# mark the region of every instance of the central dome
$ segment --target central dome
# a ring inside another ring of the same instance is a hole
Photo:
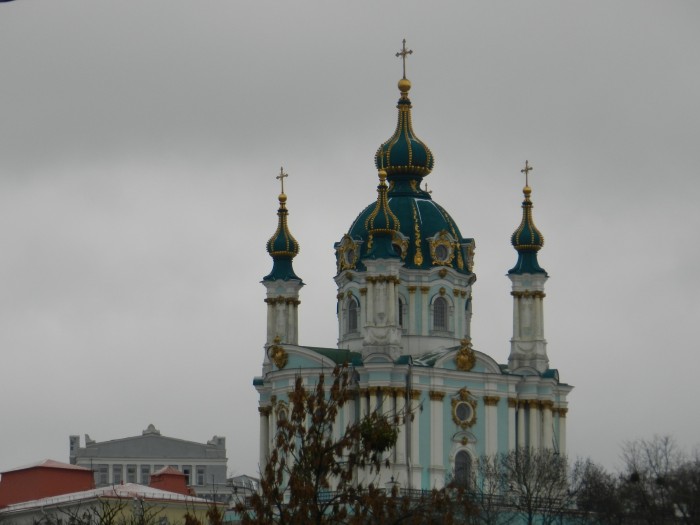
[[[413,133],[411,117],[412,106],[408,96],[410,82],[403,78],[399,83],[398,124],[393,136],[379,147],[375,156],[375,164],[380,171],[386,172],[389,185],[386,195],[389,211],[397,220],[391,235],[393,253],[389,252],[385,256],[401,258],[404,268],[427,269],[438,267],[449,267],[463,274],[471,274],[474,243],[472,238],[463,238],[455,222],[447,212],[432,199],[431,195],[420,187],[422,178],[432,170],[434,163],[433,152]],[[375,241],[373,233],[373,218],[379,206],[376,201],[364,208],[341,241],[335,245],[339,273],[345,270],[366,270],[363,259],[373,255],[372,248]]]

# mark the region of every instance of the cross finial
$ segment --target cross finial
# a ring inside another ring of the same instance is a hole
[[[403,66],[403,79],[406,79],[406,56],[412,54],[414,50],[407,50],[406,47],[406,39],[403,39],[403,44],[402,49],[398,52],[396,53],[396,57],[400,57],[402,58]]]
[[[528,177],[530,171],[534,169],[530,166],[528,161],[526,160],[525,166],[521,171],[521,173],[524,173],[526,177],[526,186],[529,186]]]
[[[281,193],[284,194],[284,178],[288,177],[289,175],[285,173],[284,174],[283,167],[280,168],[280,174],[275,178],[281,181]]]
[[[426,181],[424,191],[429,194],[432,194],[432,190],[429,190],[428,188],[428,184]]]

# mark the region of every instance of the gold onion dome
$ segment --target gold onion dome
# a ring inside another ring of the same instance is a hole
[[[292,260],[299,252],[299,244],[289,230],[287,222],[288,211],[286,207],[287,195],[283,192],[279,195],[278,224],[276,231],[268,241],[266,247],[273,260],[273,268],[270,274],[263,278],[266,280],[282,280],[299,279],[294,272],[292,266]]]
[[[368,246],[369,253],[368,254],[369,258],[398,257],[392,246],[392,241],[393,237],[400,228],[400,221],[390,208],[388,200],[388,187],[386,183],[387,174],[385,170],[379,170],[378,175],[380,180],[377,190],[378,193],[375,207],[365,220],[365,228],[369,235]]]
[[[375,155],[375,166],[379,169],[384,169],[391,181],[396,176],[417,176],[422,177],[427,175],[432,171],[434,164],[434,156],[428,147],[415,134],[412,127],[411,103],[408,94],[412,84],[406,77],[398,81],[398,87],[401,94],[397,105],[398,113],[397,127],[393,135],[379,147]]]
[[[511,273],[546,273],[546,271],[539,266],[537,259],[537,252],[544,246],[544,237],[535,225],[532,214],[533,204],[530,198],[532,191],[528,184],[523,189],[524,199],[522,203],[522,216],[521,223],[511,236],[511,243],[518,253],[518,260],[515,267],[508,272]]]

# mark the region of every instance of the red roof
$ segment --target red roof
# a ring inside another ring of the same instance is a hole
[[[59,462],[54,460],[49,459],[45,459],[34,463],[14,468],[3,472],[4,473],[19,471],[28,469],[33,468],[50,468],[55,469],[78,470],[90,471],[90,469],[81,466]]]

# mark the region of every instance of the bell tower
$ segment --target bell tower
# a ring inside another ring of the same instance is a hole
[[[538,265],[537,254],[544,244],[544,238],[534,224],[532,213],[531,189],[529,185],[529,172],[533,169],[526,160],[525,166],[521,172],[525,174],[526,183],[523,189],[524,199],[522,203],[522,221],[511,237],[511,242],[518,254],[517,264],[507,273],[512,283],[513,311],[513,335],[511,339],[511,348],[508,364],[512,371],[525,367],[531,367],[542,373],[550,367],[546,349],[547,344],[544,334],[543,304],[545,283],[548,278],[547,272]]]

